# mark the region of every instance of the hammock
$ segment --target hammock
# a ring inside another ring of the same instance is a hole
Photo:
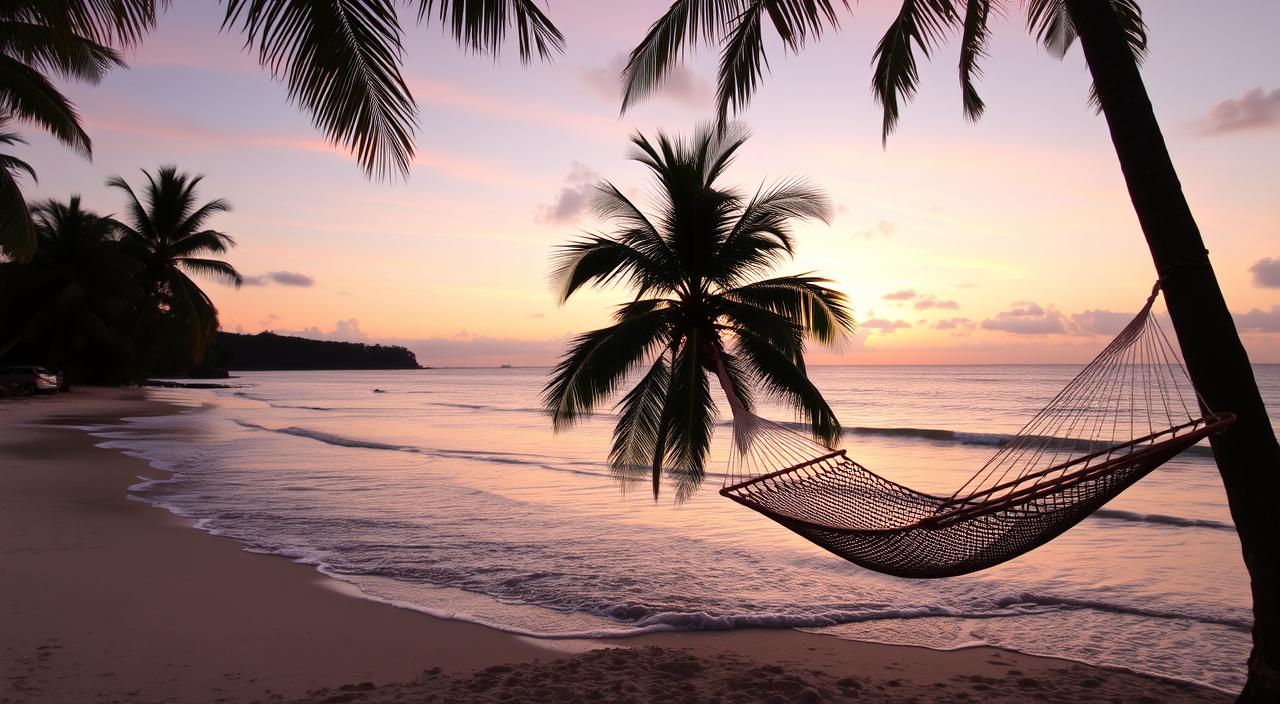
[[[1158,283],[1144,307],[1108,346],[962,486],[947,497],[923,493],[880,477],[848,457],[845,450],[831,450],[781,425],[735,409],[735,453],[721,494],[762,514],[846,560],[875,571],[900,577],[932,578],[953,576],[981,570],[1013,559],[1057,537],[1172,457],[1235,421],[1233,413],[1212,413],[1194,391],[1188,376],[1151,309],[1159,290]]]

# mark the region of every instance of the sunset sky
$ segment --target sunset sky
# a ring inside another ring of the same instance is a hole
[[[39,171],[30,198],[84,196],[89,206],[104,212],[122,211],[120,196],[102,185],[114,173],[137,182],[143,169],[170,163],[205,176],[203,197],[227,197],[235,209],[212,223],[240,243],[228,258],[251,279],[239,290],[208,282],[225,329],[405,344],[427,365],[552,364],[569,334],[601,325],[625,292],[589,293],[559,308],[546,280],[552,246],[597,225],[586,204],[590,184],[603,177],[642,197],[648,187],[642,167],[626,160],[626,136],[636,129],[687,132],[711,115],[714,52],[696,54],[662,94],[620,118],[616,77],[625,56],[668,3],[552,0],[548,12],[566,36],[568,49],[552,63],[521,67],[514,50],[494,58],[463,53],[435,26],[408,31],[406,74],[421,110],[417,160],[407,182],[371,182],[347,153],[330,146],[242,46],[239,33],[219,33],[222,10],[215,2],[175,2],[129,64],[97,86],[66,84],[96,144],[92,163],[29,128],[30,147],[13,150]],[[880,146],[879,109],[870,97],[871,52],[896,2],[862,2],[836,33],[794,57],[772,47],[772,72],[743,118],[754,134],[729,176],[745,190],[782,177],[803,175],[827,191],[836,205],[835,220],[799,229],[797,260],[782,271],[818,271],[850,295],[863,330],[844,350],[815,352],[816,363],[1073,362],[1087,360],[1143,301],[1155,277],[1103,123],[1085,104],[1089,80],[1078,48],[1061,62],[1045,54],[1026,33],[1019,12],[999,21],[981,86],[989,111],[977,125],[962,119],[953,44],[922,66],[922,88],[885,150]],[[1267,0],[1200,3],[1147,0],[1152,50],[1143,74],[1222,285],[1255,362],[1280,362],[1280,42],[1280,4]]]

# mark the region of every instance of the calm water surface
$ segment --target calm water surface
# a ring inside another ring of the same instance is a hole
[[[245,372],[240,389],[161,391],[190,410],[95,431],[114,445],[176,472],[172,480],[139,483],[133,495],[195,519],[200,528],[242,541],[248,549],[301,559],[379,599],[437,614],[482,622],[515,632],[547,636],[618,635],[672,628],[796,627],[848,638],[949,648],[981,643],[1165,675],[1232,689],[1242,683],[1251,621],[1247,581],[1219,480],[1209,455],[1198,447],[1149,476],[1095,515],[1044,548],[988,571],[948,580],[912,581],[877,575],[842,561],[718,495],[715,475],[685,504],[652,500],[646,487],[622,488],[604,466],[613,418],[605,415],[572,431],[554,434],[537,404],[546,369],[488,369],[367,372]],[[1078,370],[1069,366],[974,366],[970,367],[817,367],[810,372],[848,429],[844,446],[868,468],[918,489],[950,494]],[[1274,418],[1280,396],[1280,366],[1257,369]]]

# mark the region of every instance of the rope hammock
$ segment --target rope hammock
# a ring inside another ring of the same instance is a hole
[[[770,518],[829,551],[864,568],[899,577],[936,578],[970,573],[1005,562],[1051,541],[1172,457],[1235,421],[1233,413],[1213,413],[1194,390],[1187,373],[1151,309],[1160,289],[1157,283],[1144,307],[1107,347],[967,481],[948,497],[919,492],[881,477],[848,457],[845,450],[830,449],[792,430],[735,408],[736,449],[721,494]]]

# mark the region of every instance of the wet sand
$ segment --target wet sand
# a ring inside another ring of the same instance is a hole
[[[101,448],[75,424],[113,422],[122,417],[177,412],[177,408],[147,398],[145,391],[93,389],[58,396],[0,401],[0,678],[0,704],[35,702],[502,702],[674,701],[771,702],[868,701],[897,702],[1228,702],[1232,697],[1204,687],[989,648],[942,652],[920,648],[851,642],[788,630],[676,633],[603,641],[539,641],[464,622],[441,619],[349,596],[309,566],[243,551],[238,543],[191,529],[190,522],[126,497],[139,476],[162,478],[167,474],[118,451]]]

